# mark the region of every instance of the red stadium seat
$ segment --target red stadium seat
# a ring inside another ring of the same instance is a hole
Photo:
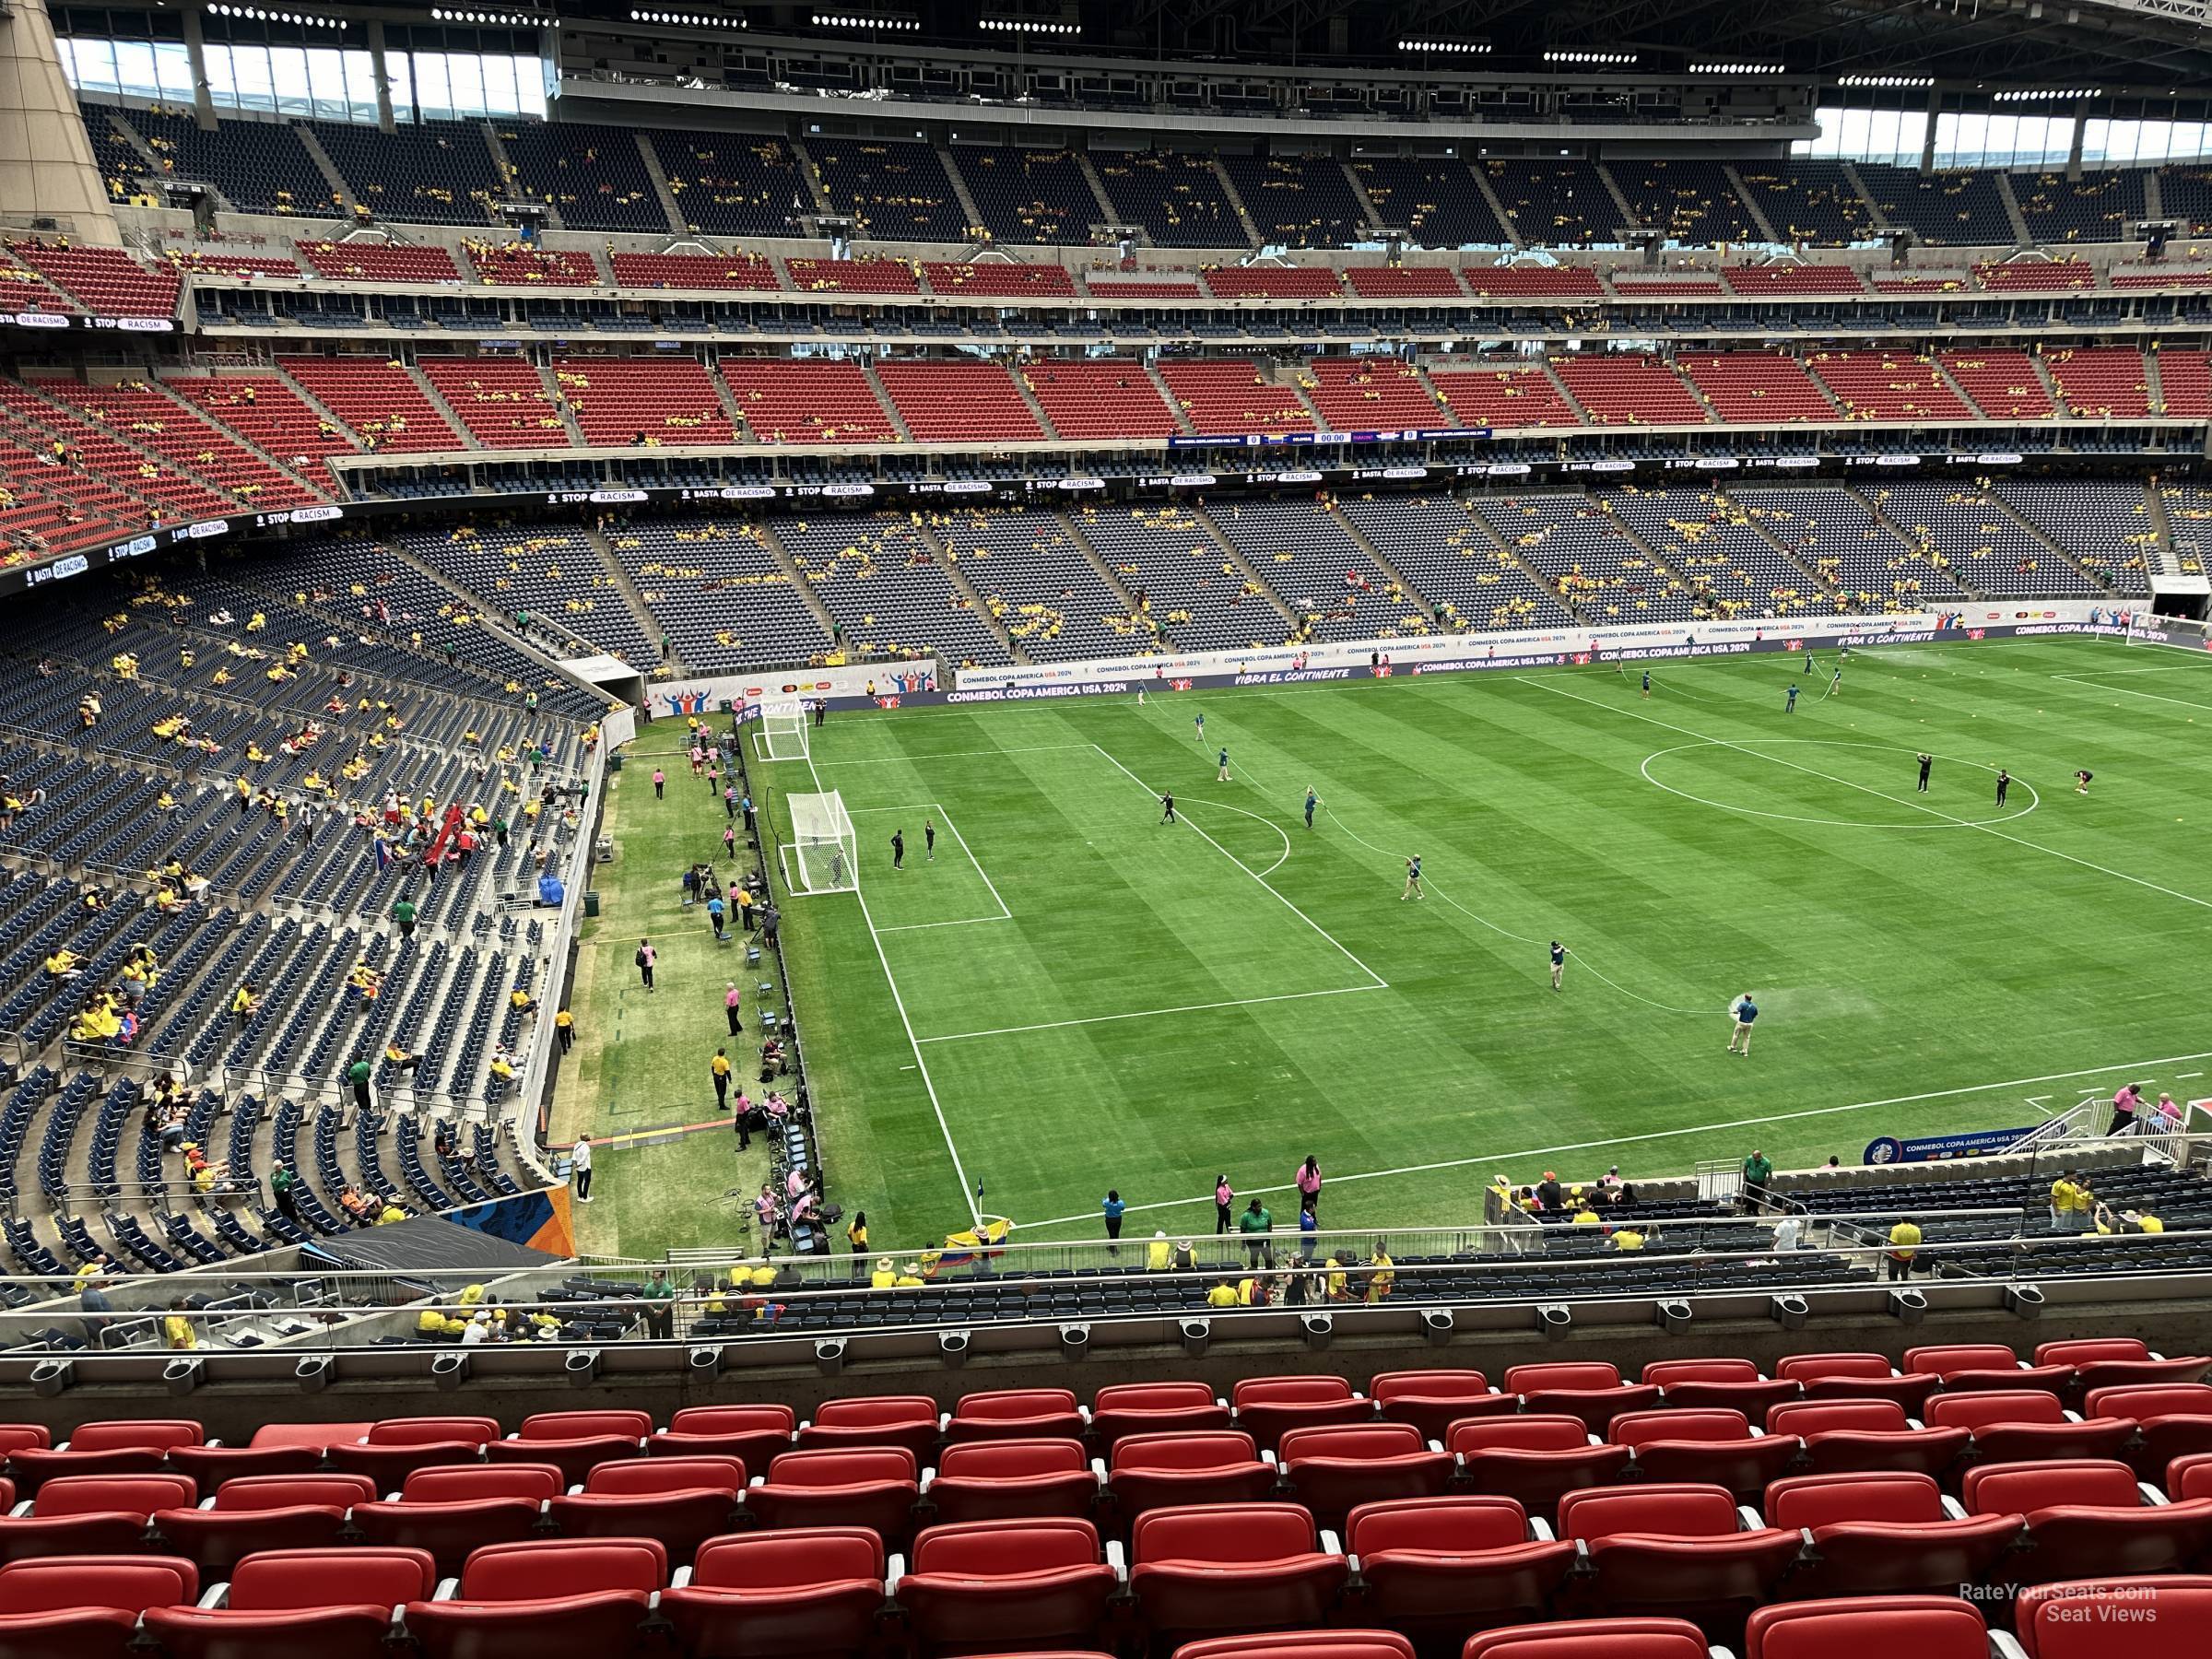
[[[864,1397],[824,1402],[812,1419],[799,1427],[796,1444],[803,1450],[890,1446],[904,1447],[914,1454],[917,1468],[933,1458],[941,1440],[941,1413],[935,1400],[924,1395]]]
[[[1570,1493],[1559,1501],[1559,1535],[1583,1543],[1593,1576],[1587,1592],[1607,1614],[1678,1617],[1697,1622],[1721,1642],[1731,1645],[1751,1608],[1769,1599],[1802,1547],[1799,1534],[1782,1527],[1743,1531],[1732,1495],[1720,1486],[1687,1484],[1643,1485]]]
[[[12,1659],[120,1659],[128,1652],[142,1611],[193,1603],[198,1593],[197,1573],[188,1561],[159,1557],[84,1555],[11,1562],[0,1569],[0,1652]]]
[[[1969,1603],[1948,1595],[1900,1595],[1816,1603],[1783,1604],[1759,1608],[1751,1616],[1747,1628],[1745,1659],[1856,1659],[1867,1653],[1889,1653],[1919,1659],[1988,1659],[1987,1630],[1979,1611]]]
[[[1617,1480],[1632,1455],[1627,1446],[1594,1442],[1582,1418],[1553,1415],[1470,1419],[1454,1425],[1446,1447],[1459,1460],[1460,1482],[1477,1493],[1513,1498],[1532,1513],[1549,1521],[1565,1494]]]
[[[1382,1419],[1413,1424],[1426,1439],[1443,1443],[1453,1423],[1463,1418],[1512,1413],[1519,1409],[1518,1397],[1491,1388],[1483,1371],[1438,1370],[1382,1372],[1371,1379],[1369,1391]]]
[[[2161,1486],[2169,1498],[2176,1501],[2212,1497],[2212,1453],[2189,1453],[2173,1459],[2168,1467]]]
[[[747,1493],[747,1506],[764,1526],[869,1527],[883,1535],[888,1547],[901,1547],[912,1530],[912,1511],[919,1495],[918,1470],[912,1452],[898,1446],[879,1446],[843,1450],[798,1451],[781,1454],[771,1463],[764,1482],[754,1485]]]
[[[1108,1453],[1119,1440],[1135,1434],[1227,1429],[1230,1426],[1230,1411],[1208,1384],[1194,1381],[1108,1385],[1098,1390],[1091,1406],[1090,1430],[1092,1444]]]
[[[1918,1347],[1905,1351],[1901,1370],[1938,1376],[1946,1392],[1994,1388],[2012,1390],[2041,1388],[2055,1394],[2069,1384],[2072,1368],[2062,1364],[2024,1367],[2011,1348],[1998,1344],[1967,1344]]]
[[[345,1550],[263,1551],[240,1561],[220,1607],[204,1608],[182,1605],[147,1610],[146,1627],[168,1659],[286,1659],[311,1653],[314,1659],[382,1659],[392,1652],[394,1608],[432,1595],[437,1584],[435,1565],[426,1551],[361,1547]]]
[[[2023,1589],[2015,1601],[2014,1620],[2018,1638],[2029,1659],[2108,1659],[2118,1651],[2131,1659],[2199,1659],[2212,1641],[2212,1576],[2197,1574],[2118,1580],[2054,1583]]]
[[[1176,1650],[1172,1659],[1414,1659],[1413,1645],[1396,1631],[1347,1629],[1296,1631],[1207,1639],[1184,1644]],[[1045,1659],[1040,1655],[1030,1655],[1028,1659]]]
[[[1090,1517],[1099,1499],[1100,1482],[1079,1441],[1039,1439],[971,1441],[947,1445],[936,1468],[924,1481],[921,1494],[936,1524],[1008,1518],[1042,1517]]]
[[[1372,1421],[1376,1412],[1372,1402],[1356,1394],[1345,1378],[1323,1375],[1245,1379],[1236,1382],[1231,1398],[1237,1428],[1251,1435],[1261,1450],[1273,1451],[1282,1433],[1292,1429]]]
[[[2055,1394],[2034,1389],[2014,1391],[1994,1389],[1934,1396],[1925,1407],[1930,1427],[1968,1428],[1973,1453],[1984,1462],[2008,1462],[2047,1458],[2112,1458],[2136,1434],[2136,1423],[2127,1418],[2078,1419],[2067,1413]]]
[[[2129,1457],[2141,1478],[2159,1479],[2173,1457],[2192,1453],[2212,1451],[2212,1384],[2163,1383],[2101,1388],[2090,1391],[2084,1401],[2084,1415],[2091,1418],[2122,1418],[2136,1420],[2139,1440]]]
[[[1276,1467],[1262,1459],[1250,1435],[1240,1430],[1146,1434],[1124,1437],[1112,1446],[1107,1485],[1117,1513],[1126,1521],[1156,1508],[1190,1504],[1223,1504],[1259,1500],[1272,1493],[1278,1480]]]
[[[351,1508],[376,1499],[374,1485],[363,1475],[325,1472],[320,1474],[250,1476],[230,1479],[216,1491],[208,1508],[165,1508],[151,1518],[166,1551],[191,1559],[210,1580],[225,1577],[236,1563],[257,1551],[320,1547],[338,1543]]]
[[[1572,1542],[1533,1539],[1525,1512],[1518,1503],[1504,1498],[1446,1496],[1360,1505],[1347,1518],[1345,1543],[1365,1593],[1359,1616],[1424,1636],[1465,1631],[1543,1616],[1577,1556]]]
[[[5,1423],[0,1425],[0,1456],[12,1457],[18,1451],[27,1449],[46,1449],[52,1445],[51,1431],[42,1424]]]
[[[668,1457],[600,1464],[590,1472],[582,1493],[552,1497],[547,1511],[558,1532],[571,1537],[646,1537],[660,1542],[672,1559],[688,1559],[706,1540],[735,1529],[739,1523],[747,1480],[745,1464],[728,1455],[684,1458]]]
[[[1797,1599],[1887,1594],[1956,1594],[1959,1585],[1982,1583],[2020,1535],[2021,1516],[2001,1513],[1957,1520],[1948,1513],[1935,1478],[1920,1472],[1810,1475],[1777,1480],[1766,1489],[1764,1513],[1769,1525],[1799,1531],[1807,1536],[1809,1554],[1795,1566],[1783,1587],[1783,1594]]]
[[[1504,1629],[1475,1634],[1464,1645],[1461,1659],[1708,1659],[1707,1642],[1697,1625],[1673,1618],[1619,1618],[1569,1620]]]
[[[2187,1571],[2212,1544],[2212,1499],[2154,1506],[2147,1503],[2129,1465],[2111,1459],[1976,1465],[1965,1472],[1961,1500],[1971,1513],[2024,1513],[2028,1526],[2024,1550],[2009,1559],[2001,1573],[2011,1583],[2045,1583],[2063,1579]]]
[[[480,1417],[391,1418],[375,1423],[359,1441],[334,1441],[327,1449],[326,1459],[335,1469],[369,1475],[382,1491],[397,1490],[416,1469],[482,1461],[484,1445],[500,1438],[500,1430],[496,1419]]]
[[[1342,1555],[1319,1547],[1312,1515],[1300,1506],[1281,1503],[1203,1505],[1147,1512],[1133,1524],[1130,1588],[1142,1625],[1155,1641],[1322,1624],[1346,1583],[1349,1566]]]
[[[913,1571],[892,1583],[893,1599],[906,1614],[915,1641],[924,1653],[984,1651],[1009,1643],[1040,1644],[1093,1639],[1105,1619],[1109,1602],[1120,1588],[1120,1574],[1102,1557],[1097,1531],[1088,1521],[1064,1517],[1029,1520],[999,1520],[926,1528],[914,1540]]]
[[[1081,1439],[1088,1424],[1071,1390],[1047,1388],[974,1393],[960,1397],[945,1427],[947,1441],[957,1441],[995,1438],[1037,1439]]]
[[[29,1515],[0,1517],[0,1562],[60,1555],[127,1555],[147,1550],[147,1530],[151,1516],[158,1511],[188,1507],[196,1500],[196,1491],[189,1477],[166,1473],[58,1476],[48,1479],[31,1502]]]
[[[2074,1370],[2073,1394],[2078,1398],[2097,1388],[2145,1383],[2202,1382],[2212,1370],[2212,1356],[2154,1357],[2145,1342],[2135,1338],[2103,1338],[2060,1341],[2039,1345],[2033,1357],[2036,1366],[2065,1365]]]
[[[8,1461],[19,1492],[31,1497],[46,1480],[65,1476],[144,1473],[163,1469],[171,1447],[201,1445],[206,1441],[202,1425],[194,1419],[106,1420],[82,1424],[61,1447],[19,1446],[11,1452]]]
[[[321,1470],[325,1457],[323,1444],[287,1443],[247,1446],[173,1446],[168,1452],[166,1467],[191,1476],[201,1490],[212,1492],[228,1481],[247,1477],[307,1474]]]
[[[639,1647],[640,1629],[655,1593],[668,1582],[666,1557],[656,1542],[641,1539],[563,1539],[489,1546],[472,1554],[463,1571],[457,1600],[413,1600],[405,1605],[406,1626],[429,1659],[582,1659],[629,1654]]]
[[[1939,1378],[1924,1373],[1900,1374],[1885,1357],[1869,1352],[1786,1356],[1776,1362],[1774,1375],[1799,1382],[1806,1400],[1826,1399],[1875,1398],[1894,1400],[1910,1414],[1916,1413],[1927,1395],[1939,1385]]]
[[[1634,1473],[1648,1480],[1708,1482],[1724,1487],[1743,1500],[1754,1500],[1802,1453],[1802,1441],[1788,1432],[1755,1435],[1744,1413],[1733,1408],[1650,1410],[1625,1414],[1613,1420],[1611,1440],[1632,1449]]]
[[[1524,1412],[1544,1415],[1571,1415],[1582,1418],[1591,1432],[1604,1439],[1614,1417],[1624,1412],[1648,1409],[1660,1405],[1660,1388],[1651,1383],[1623,1383],[1617,1367],[1607,1362],[1585,1361],[1521,1365],[1507,1370],[1502,1387],[1508,1393],[1521,1395]]]
[[[524,1418],[514,1437],[488,1441],[485,1449],[488,1461],[549,1464],[559,1467],[569,1483],[579,1483],[600,1463],[645,1455],[644,1438],[653,1430],[650,1415],[641,1410],[606,1409],[536,1414]]]
[[[1738,1409],[1754,1424],[1764,1425],[1766,1413],[1772,1406],[1801,1398],[1802,1387],[1794,1379],[1763,1377],[1752,1361],[1738,1358],[1651,1362],[1642,1368],[1641,1382],[1660,1387],[1665,1406],[1689,1409],[1712,1407]]]
[[[1340,1527],[1352,1509],[1362,1504],[1441,1495],[1455,1471],[1455,1458],[1442,1448],[1431,1450],[1417,1427],[1403,1423],[1370,1423],[1358,1425],[1289,1430],[1281,1438],[1277,1461],[1290,1493],[1325,1526]]]
[[[1781,1404],[1769,1411],[1770,1432],[1795,1434],[1804,1443],[1806,1468],[1815,1473],[1899,1471],[1938,1475],[1951,1468],[1968,1449],[1971,1433],[1963,1428],[1912,1428],[1904,1406],[1892,1399],[1821,1399]]]
[[[685,1407],[677,1411],[667,1429],[648,1437],[648,1453],[654,1456],[726,1455],[739,1458],[748,1469],[763,1469],[780,1453],[794,1449],[796,1416],[789,1406],[766,1404]]]
[[[359,1504],[352,1510],[351,1524],[367,1542],[391,1547],[418,1548],[430,1552],[441,1574],[457,1572],[475,1549],[528,1539],[540,1530],[547,1501],[565,1488],[560,1471],[549,1465],[431,1466],[409,1475],[397,1500]]]
[[[674,1626],[683,1651],[691,1659],[754,1659],[771,1653],[783,1659],[841,1659],[867,1649],[886,1606],[886,1556],[881,1536],[865,1528],[794,1528],[721,1537],[700,1546],[689,1585],[664,1592],[659,1610]]]

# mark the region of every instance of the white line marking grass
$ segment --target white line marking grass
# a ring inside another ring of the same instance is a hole
[[[1757,1117],[1662,1130],[1618,1137],[1491,1152],[1396,1168],[1327,1177],[1331,1183],[1383,1180],[1444,1171],[1487,1163],[1503,1166],[1521,1160],[1743,1129],[1985,1093],[1994,1093],[2089,1076],[2135,1075],[2153,1067],[2212,1058],[2211,1051],[2079,1069]],[[1189,1198],[1128,1206],[1129,1210],[1147,1212],[1212,1204],[1211,1192]],[[1096,1219],[1096,1211],[1018,1224],[1029,1230]],[[1241,1190],[1240,1195],[1276,1194],[1293,1190],[1287,1184]],[[2102,1089],[2091,1088],[2084,1095],[2100,1095]]]
[[[941,922],[888,926],[878,930],[885,933],[913,931],[935,927],[972,924],[977,923],[1013,920],[1012,915],[1003,898],[941,802],[931,801],[900,806],[847,807],[848,816],[891,812],[935,814],[945,825],[982,882],[998,910],[998,915]]]
[[[2053,675],[2052,679],[2079,686],[2083,688],[2149,700],[2155,700],[2212,712],[2212,703],[2135,690],[2130,688],[2120,688],[2104,686],[2086,677],[2073,675]],[[2150,672],[2143,670],[2113,672]]]
[[[1633,709],[1624,709],[1526,676],[1512,677],[1546,691],[1694,737],[1900,804],[2022,847],[2211,911],[2212,901],[2020,838],[1985,823],[1961,819],[1903,796],[1895,796],[1735,743],[1650,716]]]
[[[1178,820],[1221,853],[1366,974],[1372,982],[1369,988],[1387,988],[1386,981],[1265,878],[1243,864],[1197,824],[1179,817]],[[1161,792],[1154,789],[1101,746],[1092,745],[1097,753],[1158,801]]]
[[[856,853],[854,897],[869,932],[893,1003],[915,1058],[916,1067],[936,1119],[961,1190],[961,1203],[969,1209],[974,1225],[980,1230],[982,1222],[974,1187],[970,1182],[901,995],[880,934],[873,921],[865,895],[859,883]],[[810,750],[805,760],[818,793],[825,791]]]
[[[987,750],[932,752],[865,759],[823,759],[818,764],[825,767],[877,765],[971,758],[998,758],[1007,755],[1087,748],[1094,747],[1087,742],[1016,747]]]
[[[1001,1028],[921,1037],[922,1043],[959,1041],[1171,1015],[1217,1010],[1378,991],[1388,987],[1378,983],[1229,1000],[1042,1022]]]

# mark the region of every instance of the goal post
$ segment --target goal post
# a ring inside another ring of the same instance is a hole
[[[857,844],[853,827],[839,793],[787,794],[793,830],[788,846],[794,867],[787,872],[794,892],[805,894],[853,891],[857,889]]]
[[[2129,617],[2123,640],[2130,647],[2162,647],[2185,650],[2199,653],[2212,653],[2212,627],[2202,621],[2181,618],[2137,612]]]
[[[806,759],[809,754],[804,705],[797,698],[780,698],[766,700],[762,705],[760,741],[761,752],[767,759],[773,761]]]

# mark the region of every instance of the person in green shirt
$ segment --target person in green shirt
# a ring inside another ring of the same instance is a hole
[[[298,1221],[297,1201],[293,1190],[296,1179],[289,1166],[279,1164],[271,1174],[269,1185],[277,1211],[288,1220]]]
[[[1773,1174],[1773,1166],[1761,1150],[1756,1149],[1746,1159],[1743,1168],[1743,1187],[1745,1199],[1755,1206],[1763,1206],[1767,1199],[1767,1189]]]
[[[1256,1196],[1250,1200],[1247,1210],[1239,1217],[1239,1231],[1245,1235],[1249,1261],[1254,1267],[1261,1264],[1266,1250],[1265,1241],[1272,1230],[1272,1215]]]
[[[364,1113],[373,1111],[370,1084],[372,1067],[365,1055],[357,1055],[347,1070],[346,1077],[351,1087],[356,1106]]]
[[[417,906],[410,900],[403,897],[394,903],[390,912],[403,937],[411,935],[415,928],[417,917]]]
[[[641,1293],[646,1303],[644,1312],[648,1337],[665,1339],[673,1336],[673,1304],[677,1292],[665,1269],[654,1269]]]

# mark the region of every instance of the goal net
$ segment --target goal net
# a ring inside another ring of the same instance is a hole
[[[2160,646],[2212,653],[2212,628],[2200,621],[2138,611],[2129,618],[2124,642],[2130,646]]]
[[[806,759],[808,752],[804,704],[796,698],[782,698],[767,700],[762,704],[760,747],[766,759],[774,761]]]
[[[792,837],[787,849],[796,868],[787,871],[794,892],[818,893],[857,890],[857,852],[855,833],[840,794],[834,791],[824,794],[794,794],[787,796],[792,818]]]

